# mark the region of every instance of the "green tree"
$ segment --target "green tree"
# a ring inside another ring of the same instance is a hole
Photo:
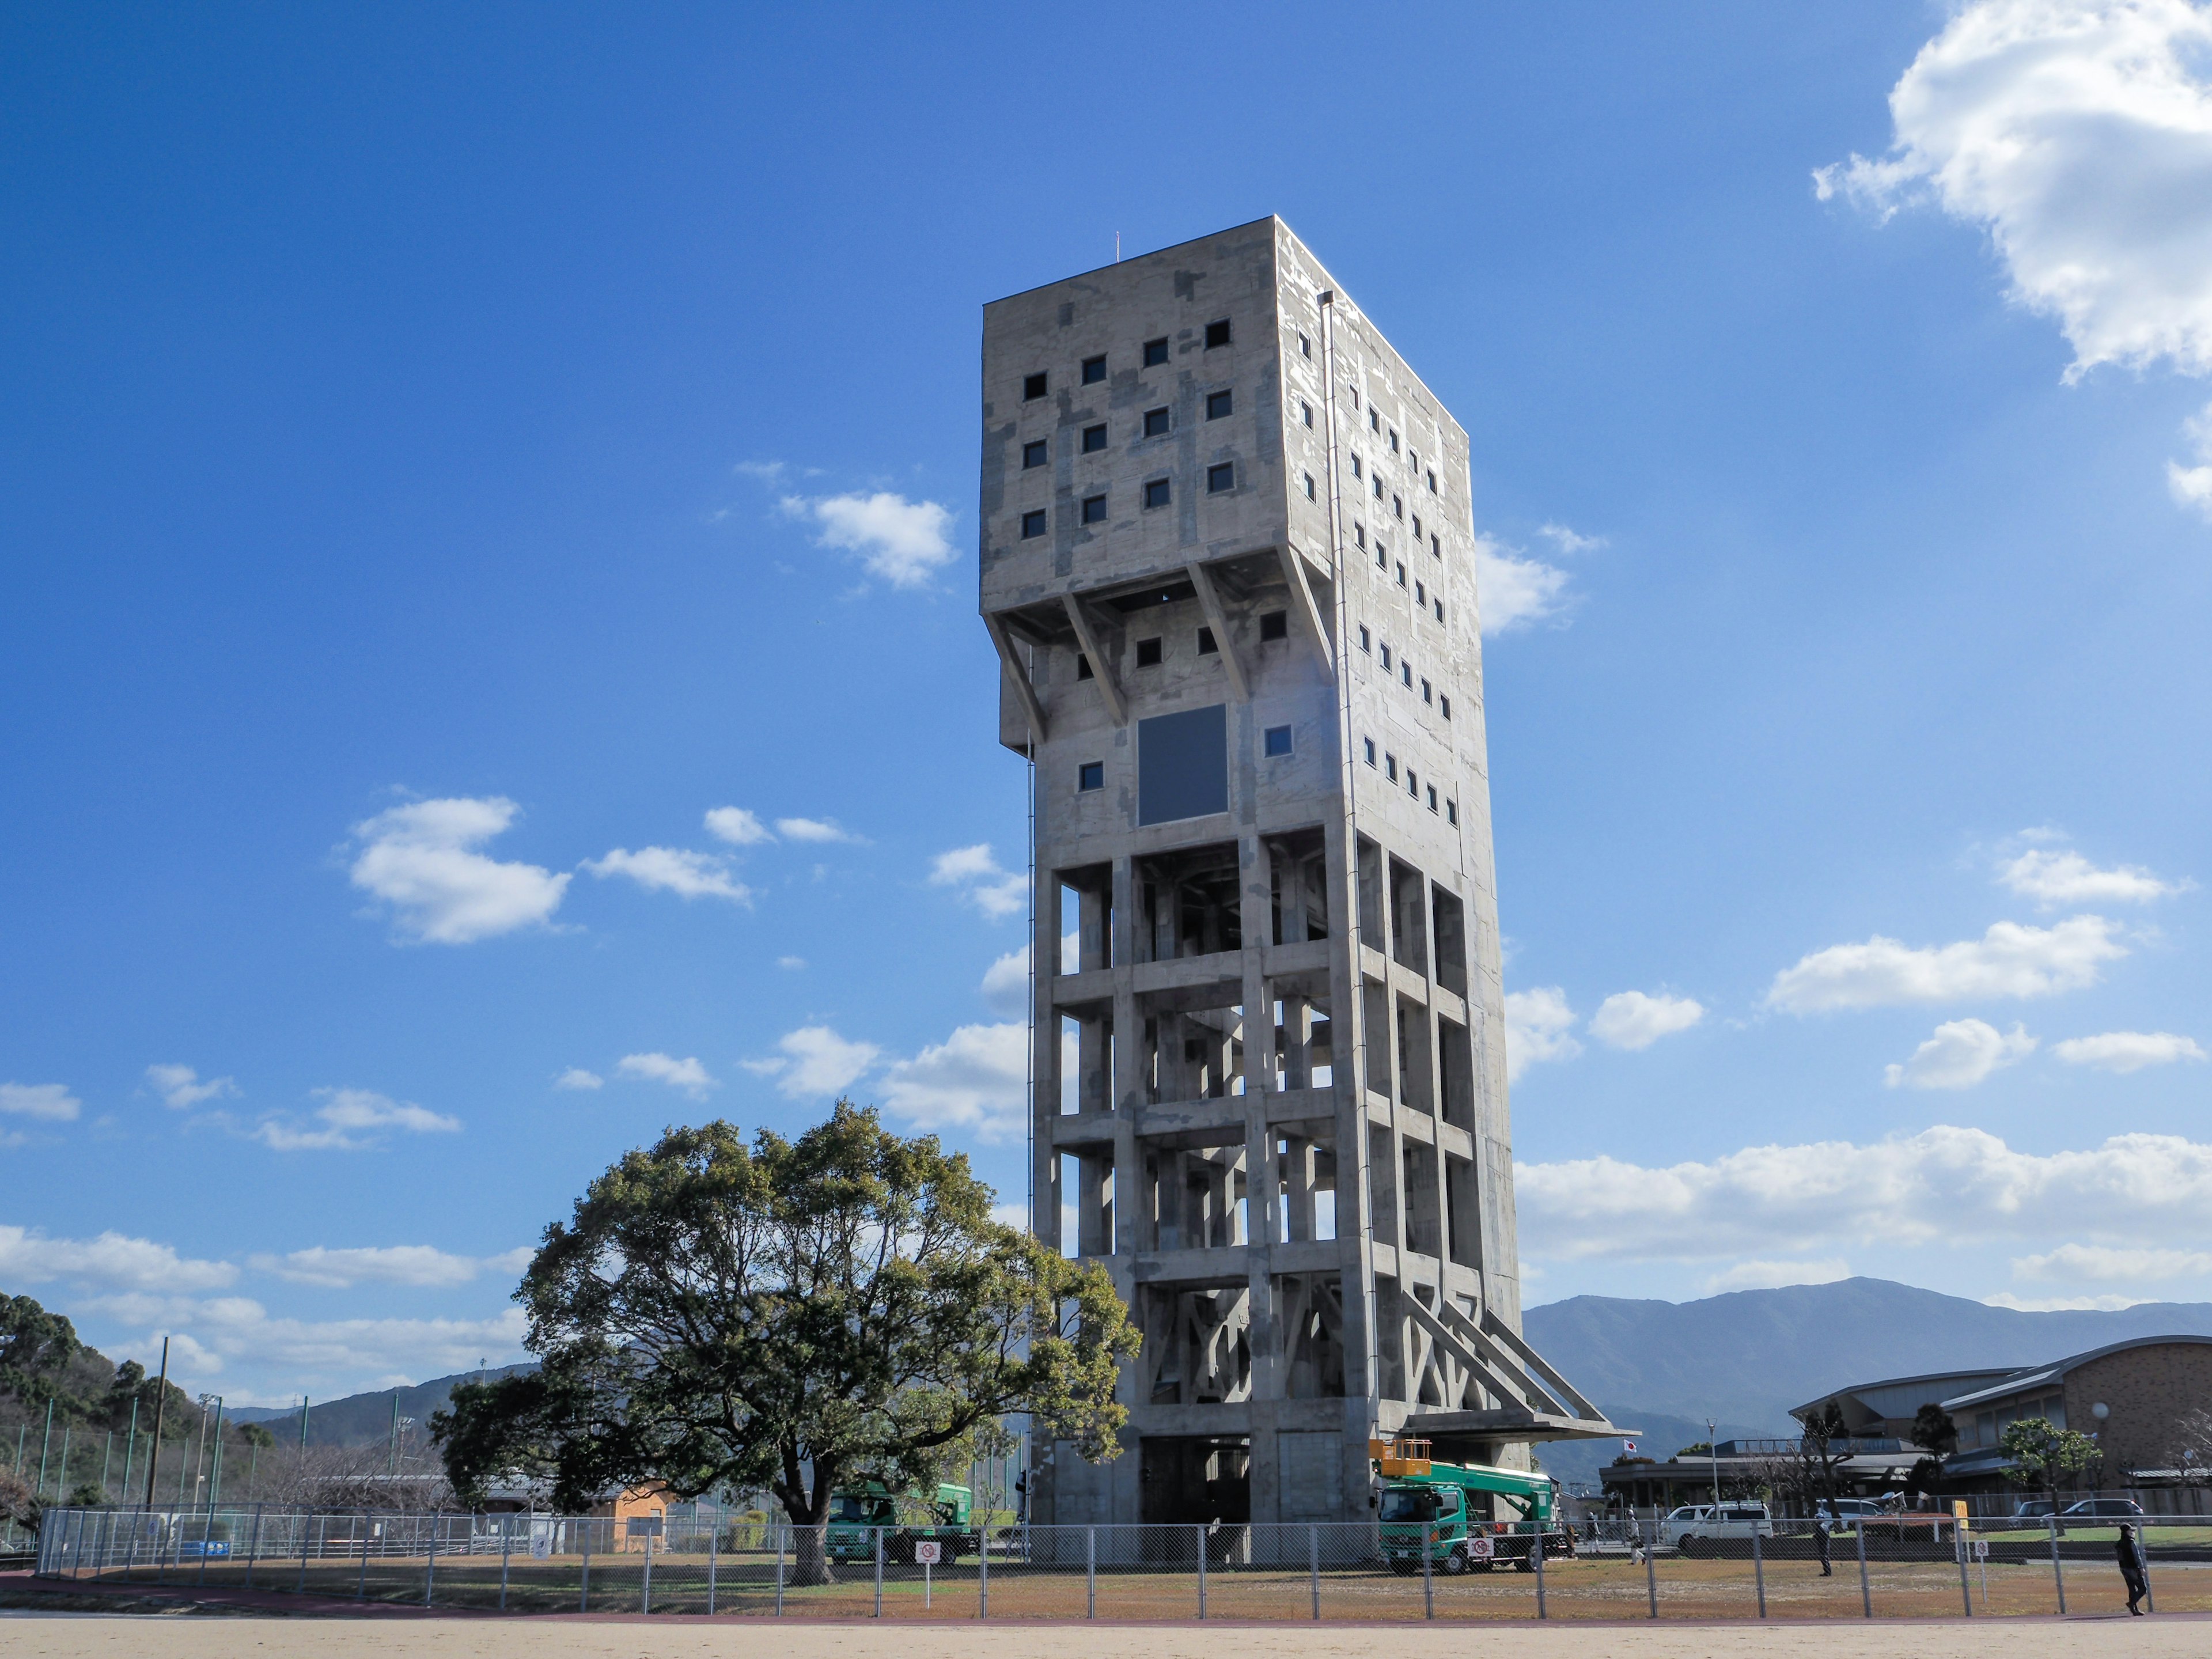
[[[2039,1417],[2018,1420],[2006,1427],[2000,1438],[2000,1447],[2009,1461],[2005,1475],[2020,1486],[2042,1489],[2051,1499],[2055,1511],[2059,1482],[2089,1468],[2102,1456],[2095,1441],[2075,1431],[2057,1429],[2046,1419]]]
[[[49,1311],[30,1297],[0,1295],[0,1389],[12,1394],[27,1407],[57,1395],[56,1378],[82,1346],[68,1318]]]
[[[1960,1440],[1956,1425],[1948,1412],[1937,1402],[1926,1402],[1917,1410],[1911,1432],[1911,1442],[1940,1460],[1956,1450]]]
[[[1080,1267],[989,1216],[993,1193],[933,1137],[907,1141],[884,1130],[875,1112],[840,1100],[830,1119],[792,1141],[763,1130],[749,1147],[727,1121],[669,1131],[651,1150],[633,1151],[591,1184],[568,1224],[550,1226],[519,1289],[538,1371],[454,1389],[452,1407],[431,1423],[456,1491],[468,1502],[500,1477],[550,1480],[556,1507],[573,1513],[610,1490],[658,1482],[678,1499],[725,1489],[770,1491],[800,1533],[802,1577],[827,1576],[821,1528],[837,1487],[870,1479],[896,1492],[927,1486],[968,1461],[1004,1415],[1023,1412],[1093,1462],[1116,1456],[1125,1412],[1114,1400],[1119,1364],[1136,1356],[1139,1339],[1102,1266]]]

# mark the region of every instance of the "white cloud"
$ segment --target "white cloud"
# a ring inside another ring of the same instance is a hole
[[[658,1051],[624,1055],[617,1063],[617,1071],[624,1076],[659,1082],[680,1090],[695,1100],[704,1100],[708,1091],[720,1085],[695,1056],[678,1059]]]
[[[556,1089],[568,1091],[593,1091],[604,1087],[605,1079],[599,1075],[582,1067],[568,1067],[555,1079],[553,1085]]]
[[[483,1259],[443,1252],[428,1245],[331,1249],[317,1246],[278,1255],[263,1254],[249,1257],[249,1266],[291,1282],[328,1288],[349,1288],[359,1283],[390,1284],[423,1288],[442,1288],[471,1282],[487,1267],[506,1265],[507,1256]]]
[[[805,958],[793,955],[786,955],[776,958],[776,966],[787,971],[795,971],[803,970],[807,965]]]
[[[179,1064],[159,1064],[147,1066],[146,1076],[171,1109],[186,1109],[206,1100],[238,1094],[234,1079],[228,1076],[201,1081],[193,1067]]]
[[[2033,899],[2045,908],[2100,902],[2142,902],[2185,890],[2189,883],[2167,883],[2136,866],[2100,869],[2075,850],[2033,847],[2000,864],[1996,878],[2014,893]]]
[[[2031,1298],[2024,1298],[2008,1292],[2002,1292],[1983,1298],[1984,1304],[2023,1312],[2081,1311],[2084,1310],[2116,1311],[2139,1305],[2148,1298],[2115,1294]]]
[[[1863,944],[1834,946],[1809,954],[1778,975],[1765,999],[1767,1006],[1799,1013],[1996,997],[2034,997],[2080,988],[2095,983],[2100,964],[2128,953],[2114,938],[2116,926],[2099,915],[2074,916],[2047,929],[2009,922],[1994,923],[1982,938],[1938,947],[1911,947],[1878,934]]]
[[[1537,533],[1552,541],[1562,555],[1571,556],[1583,551],[1601,550],[1608,545],[1608,538],[1601,536],[1583,536],[1562,523],[1548,522],[1539,527]]]
[[[520,810],[514,801],[502,798],[422,800],[391,809],[354,827],[354,836],[363,846],[349,871],[353,885],[393,906],[401,935],[422,942],[462,944],[547,922],[561,903],[570,877],[528,864],[495,861],[475,849],[510,826]]]
[[[1939,1024],[1931,1037],[1921,1043],[1905,1063],[1888,1065],[1884,1071],[1887,1087],[1957,1090],[1978,1085],[1996,1070],[2014,1063],[2033,1051],[2037,1042],[2017,1023],[2008,1035],[1981,1020],[1971,1018]]]
[[[991,920],[1001,920],[1023,912],[1027,908],[1029,883],[1026,875],[1006,871],[997,862],[988,842],[941,853],[933,862],[929,880],[933,884],[955,887]]]
[[[1830,1284],[1850,1277],[1848,1263],[1840,1258],[1808,1261],[1744,1261],[1705,1280],[1704,1293],[1709,1296],[1730,1291],[1781,1288],[1792,1285]]]
[[[2059,1060],[2070,1065],[2087,1066],[2124,1075],[2149,1066],[2175,1063],[2184,1060],[2202,1061],[2208,1058],[2206,1051],[2191,1037],[2167,1032],[2116,1031],[2061,1041],[2051,1050]]]
[[[330,1150],[355,1151],[381,1144],[377,1130],[398,1129],[414,1133],[459,1133],[463,1126],[458,1118],[433,1112],[413,1103],[400,1103],[377,1092],[364,1090],[323,1088],[313,1091],[313,1097],[325,1103],[313,1114],[320,1128],[302,1127],[291,1119],[273,1115],[261,1120],[247,1133],[276,1151]]]
[[[2156,1281],[2212,1274],[2212,1252],[2163,1248],[2124,1249],[2068,1243],[2051,1251],[2014,1259],[2010,1265],[2014,1277],[2019,1279],[2069,1282]]]
[[[839,1094],[874,1065],[880,1050],[873,1044],[844,1039],[827,1025],[800,1027],[778,1040],[779,1056],[740,1062],[757,1074],[778,1078],[778,1090],[794,1099]]]
[[[992,1012],[1008,1020],[1024,1019],[1030,1006],[1030,948],[1026,944],[1021,949],[999,957],[984,974],[981,988],[983,999]]]
[[[2187,465],[2170,460],[2167,465],[2168,488],[2176,504],[2192,508],[2212,522],[2212,403],[2208,403],[2203,409],[2184,422],[2184,432],[2189,440],[2197,465]]]
[[[885,1073],[883,1087],[884,1102],[889,1109],[927,1130],[968,1129],[986,1143],[997,1144],[1020,1139],[1025,1132],[1028,1095],[1028,1027],[1022,1023],[959,1026],[944,1043],[924,1048],[916,1056],[893,1063]]]
[[[948,535],[955,517],[947,508],[929,501],[913,501],[889,491],[866,495],[847,494],[827,497],[786,496],[780,505],[792,517],[812,520],[820,526],[817,544],[859,554],[866,570],[901,587],[925,586],[933,574],[956,556]]]
[[[1477,535],[1474,550],[1480,631],[1486,636],[1503,634],[1549,618],[1564,608],[1570,576],[1566,571],[1528,556],[1493,538]]]
[[[1576,1019],[1560,988],[1553,987],[1507,994],[1504,1000],[1509,1080],[1518,1076],[1528,1065],[1541,1061],[1571,1059],[1581,1053],[1581,1045],[1569,1034]]]
[[[0,1114],[9,1114],[43,1121],[66,1121],[76,1120],[82,1103],[63,1084],[25,1085],[11,1082],[0,1084]]]
[[[1689,1029],[1700,1022],[1706,1010],[1694,1000],[1662,994],[1655,997],[1636,990],[1608,995],[1589,1023],[1589,1031],[1601,1041],[1617,1048],[1639,1050],[1649,1047],[1659,1038]]]
[[[2091,1149],[2038,1155],[2017,1152],[1984,1130],[1943,1126],[1864,1146],[1840,1141],[1752,1147],[1711,1160],[1648,1168],[1607,1157],[1516,1166],[1516,1200],[1524,1250],[1535,1256],[1705,1259],[1741,1255],[1784,1255],[1833,1244],[1984,1246],[1992,1237],[2099,1237],[2113,1243],[2158,1245],[2201,1234],[2204,1213],[2212,1212],[2212,1146],[2166,1134],[2119,1134]]]
[[[699,896],[714,896],[741,903],[750,903],[751,890],[733,880],[724,860],[712,855],[679,849],[649,845],[634,853],[617,847],[599,860],[582,861],[580,866],[603,880],[618,875],[630,878],[649,890],[671,890],[688,901]]]
[[[19,1286],[60,1280],[117,1290],[159,1292],[189,1292],[226,1287],[236,1279],[238,1269],[229,1262],[180,1257],[173,1247],[107,1231],[89,1240],[55,1238],[19,1226],[0,1225],[0,1283]]]
[[[1886,214],[1916,198],[1932,198],[1949,215],[1984,228],[2008,270],[2016,301],[2057,320],[2075,354],[2069,380],[2103,362],[2147,367],[2164,358],[2186,374],[2212,373],[2212,90],[2203,74],[2212,46],[2212,10],[2185,0],[1971,0],[1921,52],[1889,95],[1896,141],[1887,160],[1851,159],[1814,175],[1823,198],[1840,191]]]
[[[776,820],[775,829],[787,839],[802,842],[865,844],[864,838],[843,828],[834,820],[802,817],[784,817]]]
[[[720,839],[735,845],[752,845],[772,842],[775,838],[751,811],[736,806],[724,806],[711,809],[705,814],[704,822],[707,830]]]

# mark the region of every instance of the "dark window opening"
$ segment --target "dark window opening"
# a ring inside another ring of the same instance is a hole
[[[1085,792],[1102,790],[1103,786],[1103,762],[1082,763],[1079,767],[1078,787],[1079,791]]]
[[[1364,739],[1364,762],[1371,768],[1376,764],[1376,746],[1373,739]]]
[[[1286,756],[1292,752],[1292,728],[1287,725],[1267,728],[1263,733],[1264,754],[1270,757]]]
[[[1226,417],[1233,414],[1233,391],[1224,390],[1208,394],[1206,404],[1206,417],[1208,421]]]
[[[1208,349],[1231,344],[1231,323],[1228,319],[1208,323],[1205,331],[1205,348]]]
[[[1389,428],[1388,434],[1389,443],[1391,452],[1395,453],[1400,452],[1400,436],[1395,428]]]
[[[1048,526],[1048,514],[1044,509],[1028,511],[1022,515],[1020,533],[1024,539],[1038,538],[1046,534]]]
[[[1419,580],[1413,583],[1417,605],[1425,607],[1426,602],[1425,585]]]
[[[1433,600],[1433,609],[1436,620],[1441,624],[1446,621],[1445,608],[1441,598]]]
[[[1420,687],[1422,700],[1425,705],[1433,702],[1431,683],[1425,678],[1421,680]]]
[[[1375,475],[1371,480],[1373,497],[1378,501],[1382,500],[1384,494],[1382,481],[1379,475]]]
[[[1162,640],[1157,637],[1138,641],[1135,649],[1135,661],[1138,667],[1158,666],[1162,660]]]
[[[1209,466],[1206,475],[1208,493],[1225,493],[1233,490],[1235,484],[1235,470],[1232,463],[1222,463]]]
[[[1445,805],[1448,822],[1455,826],[1458,821],[1455,801],[1447,799]]]
[[[1386,777],[1395,784],[1399,779],[1399,767],[1397,758],[1393,755],[1386,752],[1384,757]]]
[[[1143,505],[1147,509],[1170,505],[1171,496],[1170,480],[1163,478],[1148,481],[1144,486]]]
[[[1317,499],[1316,482],[1311,474],[1308,473],[1304,475],[1304,483],[1306,498],[1311,501]]]
[[[1301,400],[1300,406],[1303,424],[1310,429],[1314,424],[1313,412],[1310,404]]]
[[[1357,411],[1360,407],[1360,393],[1356,385],[1350,387],[1350,397],[1353,407]]]
[[[1413,677],[1409,661],[1401,658],[1401,682],[1407,689],[1411,689],[1413,683]]]
[[[1048,459],[1048,442],[1042,439],[1025,443],[1023,449],[1023,468],[1027,470],[1046,465]]]
[[[1359,455],[1355,452],[1351,454],[1352,471],[1356,479],[1364,477],[1362,464]]]
[[[1102,495],[1084,498],[1081,506],[1081,520],[1084,524],[1089,525],[1104,522],[1108,517],[1106,495]]]
[[[1079,653],[1076,660],[1076,678],[1079,681],[1095,678],[1094,672],[1085,654]]]
[[[1108,429],[1106,424],[1101,423],[1084,428],[1080,442],[1082,452],[1087,453],[1104,451],[1108,446]]]
[[[1380,432],[1381,425],[1379,419],[1379,412],[1371,408],[1369,410],[1370,431]]]
[[[1435,787],[1431,785],[1426,787],[1426,800],[1428,810],[1434,813],[1438,810],[1438,795]]]
[[[1028,401],[1043,398],[1048,395],[1048,375],[1044,373],[1036,373],[1026,376],[1024,382],[1024,400]]]
[[[1417,542],[1423,534],[1421,523],[1419,514],[1415,513],[1411,519],[1412,532]]]
[[[1310,358],[1311,355],[1310,342],[1306,335],[1302,332],[1298,336],[1299,345],[1301,356]]]
[[[1145,368],[1164,366],[1168,363],[1170,354],[1170,340],[1164,337],[1146,342],[1143,346],[1143,362]]]
[[[1407,571],[1404,564],[1401,562],[1396,567],[1396,574],[1395,578],[1397,584],[1402,587],[1407,585]]]
[[[1406,780],[1408,794],[1418,799],[1419,795],[1419,788],[1417,777],[1413,769],[1409,766],[1407,770]]]
[[[1451,720],[1451,705],[1449,695],[1443,695],[1439,697],[1439,705],[1442,716],[1446,720]]]
[[[1139,823],[1151,824],[1226,811],[1228,805],[1225,705],[1217,705],[1146,719],[1138,722]]]
[[[1363,526],[1355,520],[1355,538],[1357,545],[1364,550],[1367,544],[1366,533]]]
[[[1393,666],[1393,655],[1391,647],[1385,642],[1380,647],[1380,659],[1382,666],[1387,671]]]
[[[1259,637],[1263,641],[1283,640],[1287,638],[1287,613],[1284,611],[1272,611],[1261,614],[1259,620]]]
[[[1401,498],[1394,494],[1391,498],[1394,514],[1402,520],[1405,514]]]
[[[1364,652],[1371,652],[1370,636],[1369,629],[1364,624],[1358,626],[1358,635],[1359,648]]]
[[[1430,536],[1432,556],[1441,558],[1440,536],[1433,532]]]
[[[1103,355],[1085,358],[1081,364],[1081,378],[1084,384],[1092,384],[1103,381],[1107,378],[1107,360]]]
[[[1170,410],[1162,407],[1146,411],[1143,419],[1144,435],[1148,438],[1167,434],[1170,429]]]
[[[1436,475],[1433,471],[1429,471],[1426,475],[1427,486],[1432,494],[1436,494],[1437,489]]]
[[[1218,650],[1218,643],[1210,627],[1201,626],[1197,631],[1197,653],[1201,655],[1217,653]]]

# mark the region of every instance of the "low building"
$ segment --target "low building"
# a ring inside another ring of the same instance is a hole
[[[1600,1471],[1601,1487],[1608,1504],[1625,1505],[1641,1512],[1713,1501],[1717,1487],[1723,1499],[1770,1494],[1801,1455],[1801,1442],[1790,1437],[1739,1438],[1720,1441],[1710,1449],[1687,1447],[1664,1462],[1642,1457],[1620,1459]],[[1831,1442],[1830,1453],[1844,1456],[1834,1472],[1837,1496],[1879,1498],[1897,1492],[1922,1452],[1892,1437],[1874,1437]]]

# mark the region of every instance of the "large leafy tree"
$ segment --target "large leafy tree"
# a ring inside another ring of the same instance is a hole
[[[27,1406],[58,1394],[59,1375],[82,1348],[71,1322],[64,1316],[45,1309],[31,1297],[0,1294],[0,1390],[13,1394]]]
[[[1998,1443],[2009,1461],[2004,1474],[2017,1484],[2044,1490],[2056,1508],[2059,1485],[2099,1462],[2102,1451],[2090,1437],[2069,1429],[2059,1429],[2042,1417],[2020,1419],[2004,1428]]]
[[[867,1479],[899,1492],[928,1485],[968,1458],[1006,1413],[1025,1413],[1094,1462],[1115,1455],[1125,1412],[1113,1399],[1119,1364],[1135,1356],[1139,1340],[1103,1267],[1080,1267],[990,1216],[992,1192],[933,1137],[907,1140],[884,1131],[875,1112],[840,1100],[830,1119],[792,1141],[763,1130],[749,1146],[727,1121],[669,1131],[652,1149],[632,1152],[592,1183],[567,1224],[552,1224],[515,1296],[530,1315],[528,1345],[542,1360],[538,1371],[455,1388],[452,1409],[432,1419],[451,1480],[465,1499],[501,1477],[550,1480],[556,1505],[573,1512],[609,1489],[657,1481],[678,1498],[723,1490],[768,1489],[799,1526],[820,1528],[836,1488]],[[802,1534],[803,1567],[825,1572],[818,1534]]]

